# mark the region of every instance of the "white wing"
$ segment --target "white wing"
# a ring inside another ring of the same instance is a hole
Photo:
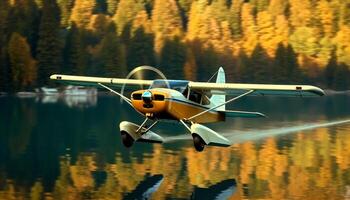
[[[291,96],[321,96],[325,95],[324,91],[317,87],[309,85],[283,85],[261,84],[251,84],[229,83],[219,83],[197,82],[190,82],[189,85],[190,88],[196,90],[200,90],[214,94],[223,94],[232,95],[241,94],[247,91],[254,90],[250,95],[270,95]]]
[[[97,77],[81,76],[63,75],[59,74],[55,74],[50,76],[50,79],[74,85],[79,85],[88,86],[99,87],[99,83],[110,86],[111,87],[121,87],[124,85],[129,87],[132,86],[141,86],[139,85],[149,86],[151,85],[153,81],[149,80],[143,80],[129,79],[111,78]]]

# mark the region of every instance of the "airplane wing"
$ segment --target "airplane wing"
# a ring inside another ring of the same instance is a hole
[[[213,94],[217,94],[234,95],[241,94],[245,92],[253,90],[253,91],[250,95],[257,96],[261,95],[262,96],[300,96],[304,97],[315,96],[321,96],[325,95],[324,91],[317,87],[309,85],[284,85],[262,84],[252,84],[230,83],[221,83],[199,82],[190,82],[189,85],[190,89],[199,90]]]
[[[65,83],[72,85],[77,85],[95,87],[100,87],[99,83],[106,85],[113,88],[120,88],[124,85],[128,87],[132,87],[133,86],[138,87],[141,85],[145,86],[149,86],[151,85],[153,81],[149,80],[126,79],[114,78],[95,77],[83,76],[61,75],[63,74],[55,74],[50,76],[50,79]]]

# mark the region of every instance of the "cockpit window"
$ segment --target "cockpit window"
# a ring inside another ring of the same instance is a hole
[[[150,85],[150,89],[157,88],[168,88],[179,91],[181,93],[183,93],[186,89],[188,85],[189,81],[181,80],[154,80],[151,86]]]

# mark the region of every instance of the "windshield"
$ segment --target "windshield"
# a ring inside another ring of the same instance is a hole
[[[154,80],[151,86],[150,85],[150,89],[157,88],[168,88],[168,84],[169,86],[169,88],[172,89],[176,90],[182,93],[185,91],[188,85],[189,81],[181,80]]]

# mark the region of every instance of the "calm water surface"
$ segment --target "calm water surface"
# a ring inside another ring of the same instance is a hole
[[[213,124],[209,126],[227,137],[235,144],[228,148],[207,147],[204,152],[198,153],[194,150],[190,136],[180,124],[174,123],[157,125],[154,131],[167,138],[166,144],[150,144],[138,143],[128,150],[121,145],[118,126],[121,121],[125,120],[140,123],[143,119],[126,104],[120,105],[118,97],[102,96],[96,98],[74,97],[66,98],[30,98],[0,97],[0,199],[181,199],[277,199],[350,199],[350,122],[350,96],[339,95],[326,97],[305,99],[299,98],[272,98],[248,97],[232,105],[230,108],[263,112],[269,117],[265,119],[231,119],[224,123]]]

